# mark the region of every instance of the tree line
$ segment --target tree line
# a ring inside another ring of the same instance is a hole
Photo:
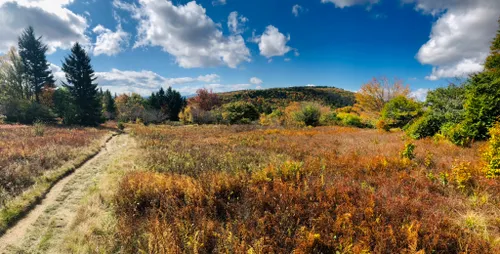
[[[91,63],[91,59],[85,49],[78,43],[74,44],[69,55],[65,57],[62,64],[65,80],[61,82],[62,86],[56,87],[56,82],[46,57],[48,46],[42,42],[42,37],[37,37],[33,28],[28,26],[21,34],[18,39],[18,49],[12,47],[6,55],[0,57],[0,115],[5,121],[29,124],[36,121],[55,122],[59,120],[65,124],[91,126],[95,126],[109,119],[117,119],[131,120],[120,112],[129,112],[134,105],[134,101],[123,103],[125,97],[141,97],[137,99],[143,110],[133,116],[156,122],[170,120],[177,121],[179,113],[186,105],[186,100],[176,91],[169,87],[166,91],[162,89],[145,99],[138,95],[129,95],[113,96],[109,90],[104,91],[98,88],[97,79]]]

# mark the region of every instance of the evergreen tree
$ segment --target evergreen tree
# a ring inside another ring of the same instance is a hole
[[[488,71],[495,72],[498,76],[500,73],[500,18],[498,21],[499,25],[499,29],[497,32],[496,36],[492,42],[490,49],[490,54],[487,58],[485,64],[485,69]]]
[[[21,57],[24,69],[25,78],[30,86],[32,91],[34,94],[37,102],[39,102],[42,90],[45,85],[54,86],[55,81],[50,69],[45,55],[48,48],[47,45],[42,42],[42,37],[36,38],[33,28],[31,26],[24,30],[18,40],[19,54]]]
[[[185,98],[181,96],[181,95],[178,91],[174,90],[170,87],[169,87],[165,95],[167,106],[169,119],[172,121],[179,121],[179,114],[185,106],[186,102]]]
[[[65,75],[67,82],[63,84],[68,89],[72,96],[76,107],[76,116],[77,122],[83,125],[96,125],[102,121],[101,112],[101,107],[98,93],[97,84],[93,82],[96,80],[93,68],[90,63],[90,58],[83,48],[81,47],[79,43],[75,43],[71,50],[71,54],[65,58],[62,69],[65,73]]]
[[[116,116],[116,107],[115,102],[109,90],[106,90],[103,94],[102,102],[103,104],[103,111],[107,118],[112,119]]]

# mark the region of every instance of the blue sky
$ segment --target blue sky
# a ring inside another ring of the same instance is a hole
[[[385,76],[404,80],[420,97],[428,89],[446,85],[448,81],[479,70],[488,52],[489,42],[496,32],[500,1],[493,0],[462,1],[452,0],[203,0],[194,2],[183,0],[29,0],[0,0],[0,15],[10,17],[0,21],[0,52],[5,52],[10,45],[15,45],[16,34],[29,24],[48,42],[50,50],[48,57],[57,78],[64,78],[59,67],[71,44],[78,40],[88,49],[101,86],[114,92],[137,92],[145,95],[162,87],[172,86],[187,96],[202,86],[218,91],[311,85],[334,86],[354,91],[373,77]]]

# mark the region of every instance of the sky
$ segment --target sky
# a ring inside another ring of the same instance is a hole
[[[489,45],[497,30],[500,11],[500,0],[226,0],[0,0],[0,55],[17,44],[17,38],[23,29],[31,25],[49,47],[47,58],[57,79],[65,80],[60,68],[73,43],[80,42],[91,56],[99,85],[115,93],[139,93],[143,95],[171,86],[185,95],[190,95],[200,88],[212,89],[217,92],[247,89],[262,89],[274,87],[305,86],[332,86],[355,91],[374,77],[398,78],[410,85],[416,97],[423,99],[429,89],[445,86],[448,82],[482,70],[482,64],[489,52]]]

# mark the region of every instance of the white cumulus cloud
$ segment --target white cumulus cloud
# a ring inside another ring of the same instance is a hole
[[[145,46],[159,46],[165,51],[174,56],[178,65],[185,68],[208,67],[224,65],[235,68],[241,63],[250,61],[250,51],[246,46],[245,42],[241,35],[236,34],[225,36],[214,21],[206,15],[206,10],[200,5],[193,1],[183,5],[175,5],[170,1],[139,0],[137,5],[114,0],[114,5],[119,8],[132,12],[132,17],[138,21],[138,41],[134,44],[134,48]]]
[[[439,17],[433,25],[429,39],[419,50],[416,57],[423,64],[433,65],[432,73],[425,78],[431,80],[436,80],[441,78],[462,77],[468,74],[482,70],[484,61],[489,52],[489,46],[498,26],[497,20],[500,12],[500,1],[496,0],[480,0],[470,1],[448,0],[406,0],[403,2],[414,2],[416,9],[425,13],[435,15]]]
[[[90,41],[85,35],[85,31],[88,26],[86,18],[73,12],[65,7],[74,1],[72,0],[0,0],[0,52],[6,52],[12,46],[17,45],[17,38],[25,27],[31,26],[35,29],[35,33],[39,36],[43,36],[43,40],[49,47],[48,53],[54,53],[58,48],[65,49],[70,48],[74,42],[79,42],[86,46]]]
[[[115,32],[101,25],[97,25],[92,31],[97,35],[93,50],[93,54],[97,56],[97,55],[104,54],[110,56],[115,55],[124,50],[124,47],[128,46],[128,43],[130,36],[127,32],[123,31],[121,25],[118,25]]]
[[[270,25],[267,26],[265,32],[261,36],[252,38],[252,42],[258,43],[260,54],[268,58],[276,56],[282,56],[286,54],[292,50],[292,48],[286,44],[290,41],[290,35],[286,36],[280,32],[276,27]]]
[[[263,82],[262,80],[256,77],[252,77],[250,80],[250,83],[253,84],[257,85],[261,85]]]
[[[419,101],[425,101],[427,97],[427,95],[430,90],[431,89],[422,88],[418,88],[420,89],[415,90],[410,93],[410,97],[414,98]]]
[[[238,12],[234,11],[230,13],[230,14],[228,17],[228,22],[227,24],[230,31],[234,34],[240,34],[244,32],[245,28],[245,23],[248,22],[248,18],[238,14]]]

